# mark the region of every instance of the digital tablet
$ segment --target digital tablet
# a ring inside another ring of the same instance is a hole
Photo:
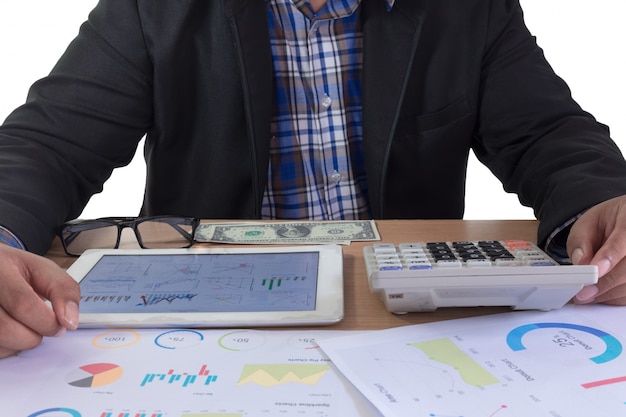
[[[81,292],[79,327],[253,327],[333,324],[344,317],[342,249],[336,245],[290,247],[202,248],[178,249],[121,249],[89,250],[79,257],[67,272],[80,284]]]

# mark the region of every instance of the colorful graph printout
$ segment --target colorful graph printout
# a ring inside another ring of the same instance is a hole
[[[625,307],[572,305],[553,312],[516,312],[375,331],[355,332],[338,331],[225,329],[221,330],[79,330],[58,338],[45,339],[40,347],[0,361],[0,393],[3,415],[31,417],[258,417],[276,416],[319,417],[351,416],[368,417],[537,417],[623,417],[626,413],[626,356],[622,350],[626,342]]]
[[[383,330],[375,334],[367,333],[322,340],[319,344],[333,362],[385,416],[444,417],[512,417],[545,416],[573,417],[626,415],[626,356],[622,353],[626,340],[626,329],[622,323],[626,308],[606,306],[571,306],[548,312],[516,312]]]
[[[325,338],[351,332],[318,331],[314,329],[262,331],[249,329],[207,330],[174,329],[164,330],[79,330],[58,338],[45,339],[40,347],[0,361],[0,396],[2,407],[1,416],[20,417],[252,417],[256,416],[339,417],[351,416],[380,417],[380,413],[335,369],[316,342]]]

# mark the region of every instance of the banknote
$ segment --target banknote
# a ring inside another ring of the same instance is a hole
[[[195,240],[199,242],[230,243],[237,244],[346,244],[352,241],[368,241],[381,240],[374,220],[358,221],[301,221],[279,222],[246,222],[224,223],[203,223],[199,225],[195,235]]]

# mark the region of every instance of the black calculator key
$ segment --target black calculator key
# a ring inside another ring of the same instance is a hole
[[[460,254],[460,257],[465,261],[469,260],[473,260],[486,259],[486,256],[480,253],[473,253],[471,254]]]
[[[448,259],[455,259],[457,258],[455,254],[451,252],[442,252],[444,251],[440,252],[434,253],[431,254],[433,258],[437,260]]]
[[[454,244],[453,242],[453,247],[458,251],[468,250],[473,249],[478,250],[478,248],[471,242],[455,242]]]
[[[488,254],[489,258],[493,261],[500,259],[500,260],[505,259],[515,259],[515,257],[511,254],[507,252],[508,253],[492,254]]]

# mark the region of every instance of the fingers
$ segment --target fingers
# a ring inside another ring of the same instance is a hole
[[[37,256],[29,263],[30,267],[30,282],[35,291],[40,294],[51,303],[58,324],[70,330],[76,329],[78,325],[78,304],[80,297],[80,292],[78,284],[68,275],[49,260]]]
[[[617,305],[626,305],[626,261],[620,262],[601,278],[596,286],[597,288],[597,293],[593,297],[593,302]]]
[[[595,302],[601,302],[613,304],[626,302],[626,197],[619,197],[600,204],[590,209],[572,226],[567,243],[568,252],[574,265],[592,264],[597,266],[599,279],[596,285],[583,288],[573,300],[580,304]]]
[[[0,358],[8,357],[24,350],[28,350],[37,347],[41,342],[43,335],[36,332],[18,322],[4,310],[0,308]],[[57,333],[52,335],[59,335],[64,332],[64,328],[57,325]]]
[[[41,342],[42,337],[59,335],[66,329],[75,329],[78,321],[78,307],[79,292],[77,284],[55,264],[44,258],[22,251],[0,245],[0,309],[0,357],[6,357],[19,351],[33,348]],[[50,300],[52,308],[44,301]]]

